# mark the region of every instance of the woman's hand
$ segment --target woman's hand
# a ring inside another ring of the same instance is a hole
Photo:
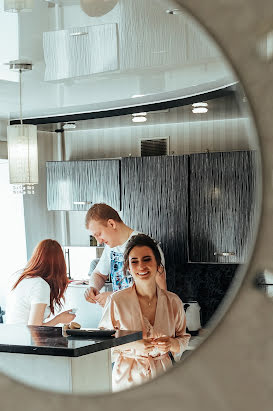
[[[153,339],[153,345],[158,348],[161,352],[167,353],[169,351],[176,353],[180,351],[180,345],[177,339],[171,337],[165,336],[164,336],[157,338]]]
[[[126,343],[126,348],[132,348],[144,354],[148,354],[154,349],[153,340],[152,338],[148,339],[144,339],[140,340],[127,344]]]
[[[57,315],[55,318],[58,322],[56,324],[62,323],[63,324],[69,323],[75,319],[76,315],[71,313],[70,310],[67,310]]]

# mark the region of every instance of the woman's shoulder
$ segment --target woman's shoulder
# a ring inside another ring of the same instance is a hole
[[[48,283],[41,277],[37,276],[39,277],[26,278],[25,280],[30,282],[28,283],[33,287],[37,287],[45,289],[50,289],[50,287]]]
[[[183,304],[182,301],[178,295],[173,292],[166,290],[161,289],[161,291],[166,297],[167,298],[172,302],[176,303],[177,304]]]
[[[129,297],[134,291],[133,287],[128,287],[128,288],[121,290],[119,290],[115,292],[111,295],[111,300],[115,302],[118,302],[124,300],[128,300],[126,299],[131,297]]]

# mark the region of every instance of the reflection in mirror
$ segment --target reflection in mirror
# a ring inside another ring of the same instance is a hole
[[[104,393],[126,389],[150,380],[185,360],[211,331],[233,297],[241,282],[243,268],[248,261],[255,232],[256,217],[259,212],[259,150],[252,119],[244,91],[225,58],[203,29],[172,1],[121,0],[109,2],[109,10],[99,11],[99,2],[93,1],[94,9],[87,12],[80,1],[36,0],[31,11],[12,14],[0,10],[0,19],[10,35],[9,50],[0,49],[1,62],[17,60],[34,64],[32,71],[23,74],[22,89],[24,123],[36,125],[38,130],[39,181],[32,195],[12,194],[10,190],[7,154],[6,123],[17,124],[19,117],[19,75],[7,66],[0,67],[0,137],[0,189],[6,200],[0,204],[0,223],[6,236],[0,237],[2,255],[0,265],[0,370],[15,379],[38,388],[67,393]],[[62,255],[38,253],[36,247],[43,239],[54,239],[62,246]],[[144,233],[158,242],[155,246],[141,236],[142,243],[126,250],[133,234]],[[101,215],[96,203],[106,203],[109,207]],[[13,288],[22,273],[27,275]]]
[[[268,297],[272,300],[273,294],[273,273],[270,271],[266,269],[265,271],[257,275],[255,279],[254,284],[257,289],[261,291]]]

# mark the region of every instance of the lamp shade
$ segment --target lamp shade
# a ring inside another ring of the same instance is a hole
[[[99,17],[106,14],[112,10],[118,2],[118,0],[80,0],[80,4],[82,9],[88,16],[93,17]]]
[[[18,12],[24,10],[31,10],[33,7],[33,0],[4,0],[4,11],[14,12]]]
[[[38,184],[38,158],[37,135],[37,126],[21,124],[19,125],[11,125],[7,127],[8,154],[9,164],[10,183],[15,185],[34,184]]]

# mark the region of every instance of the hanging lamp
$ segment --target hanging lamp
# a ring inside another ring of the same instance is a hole
[[[33,6],[33,0],[4,0],[4,11],[11,12],[29,11],[32,10]]]
[[[88,16],[93,17],[99,17],[104,15],[111,11],[114,8],[118,2],[118,0],[80,0],[80,5],[82,9]]]
[[[13,186],[13,192],[23,194],[34,194],[34,185],[38,183],[38,158],[37,135],[37,125],[23,124],[22,115],[22,72],[32,70],[32,64],[16,61],[9,63],[10,69],[19,71],[20,105],[20,124],[10,125],[7,128],[8,154],[9,168],[10,182]]]

